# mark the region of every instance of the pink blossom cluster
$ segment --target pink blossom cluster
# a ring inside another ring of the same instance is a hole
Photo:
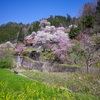
[[[61,31],[58,30],[56,34],[56,39],[58,42],[58,43],[55,49],[54,50],[54,54],[58,57],[59,57],[62,62],[65,62],[67,57],[67,52],[72,45],[69,39],[68,34],[63,31],[59,30]]]
[[[23,50],[23,46],[20,44],[19,43],[16,49],[18,54],[21,54]]]
[[[39,43],[44,44],[46,44],[48,40],[51,45],[52,50],[56,56],[60,58],[62,61],[63,59],[63,63],[66,59],[67,55],[68,48],[69,49],[72,45],[70,41],[67,33],[65,33],[65,28],[64,27],[60,27],[56,28],[55,26],[47,26],[42,30],[38,31],[34,39],[36,45],[37,44],[41,44]]]
[[[47,42],[45,41],[50,41],[51,37],[52,39],[52,34],[47,33],[43,31],[38,31],[37,34],[34,39],[35,43],[34,41],[35,44],[41,44],[39,43],[43,44]]]
[[[30,40],[34,38],[36,34],[37,33],[33,31],[32,34],[25,37],[24,40]]]
[[[35,44],[41,43],[42,43],[42,44],[47,42],[45,41],[59,42],[61,41],[59,41],[61,37],[65,37],[67,39],[68,38],[68,34],[66,33],[65,32],[65,31],[61,29],[61,31],[59,26],[59,28],[55,28],[55,26],[46,26],[44,29],[44,30],[37,31],[37,33],[34,39],[35,40]],[[63,29],[64,29],[64,28],[63,27]]]
[[[49,22],[45,19],[44,19],[40,21],[40,27],[42,27],[42,28],[46,26],[50,26],[50,22]]]

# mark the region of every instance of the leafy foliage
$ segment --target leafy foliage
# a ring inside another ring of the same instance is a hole
[[[55,17],[51,16],[49,16],[51,17],[47,19],[51,24],[52,25],[56,27],[64,26],[68,25],[66,24],[67,22],[66,17],[60,16],[53,16]]]
[[[93,16],[89,15],[84,17],[83,17],[82,21],[84,29],[85,28],[93,28],[94,23],[94,19]]]
[[[0,43],[8,41],[12,41],[16,39],[17,34],[20,30],[20,26],[19,25],[15,23],[10,22],[5,25],[2,25],[0,28]]]
[[[12,68],[13,66],[13,60],[11,56],[11,52],[8,50],[3,51],[1,52],[0,50],[0,68]]]
[[[48,18],[46,19],[51,23],[51,27],[53,24],[53,26],[58,27],[68,27],[69,25],[73,23],[74,24],[75,24],[77,20],[76,21],[76,17],[72,18],[71,17],[68,13],[66,17],[64,16],[51,16]]]
[[[12,68],[12,59],[7,58],[3,59],[0,58],[0,68]]]
[[[23,42],[24,40],[24,33],[22,31],[22,27],[19,32],[18,41]]]
[[[40,29],[39,25],[39,22],[37,21],[33,24],[33,29],[31,30],[36,32]]]
[[[80,29],[78,28],[71,27],[73,28],[70,29],[69,36],[72,40],[73,39],[80,33]]]

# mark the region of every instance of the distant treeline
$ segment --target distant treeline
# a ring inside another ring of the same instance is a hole
[[[72,24],[76,24],[81,31],[83,31],[88,28],[88,29],[92,28],[92,30],[93,28],[92,33],[96,33],[100,32],[100,0],[96,0],[98,1],[96,3],[90,2],[87,3],[82,6],[84,7],[80,9],[80,13],[79,14],[80,16],[78,18],[74,17],[73,18],[68,14],[65,16],[52,16],[52,15],[48,18],[45,19],[47,20],[52,24],[50,25],[54,25],[56,27],[61,27],[59,26],[67,28],[68,26]],[[2,43],[8,41],[12,41],[12,42],[16,41],[18,33],[19,33],[19,38],[18,40],[22,42],[23,42],[24,36],[28,35],[32,33],[32,31],[36,31],[35,32],[39,30],[40,29],[39,25],[39,21],[34,21],[36,22],[32,22],[31,24],[26,24],[20,23],[10,22],[6,24],[1,25],[0,28],[0,43]]]

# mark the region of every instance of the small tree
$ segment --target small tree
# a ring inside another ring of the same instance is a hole
[[[82,44],[84,45],[80,47],[84,47],[82,48],[85,61],[86,66],[87,68],[87,72],[90,72],[90,67],[98,61],[100,60],[100,58],[98,54],[96,53],[98,53],[96,49],[95,43],[94,43],[93,39],[91,39],[86,35],[84,35],[84,38]],[[96,54],[97,54],[97,55],[96,56]]]

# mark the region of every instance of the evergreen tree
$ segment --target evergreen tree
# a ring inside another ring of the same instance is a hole
[[[26,35],[30,35],[32,32],[32,27],[30,26],[28,30],[28,34]]]
[[[90,15],[88,16],[83,17],[82,22],[84,27],[87,28],[93,28],[94,23],[94,19],[93,16]]]
[[[68,13],[67,15],[67,25],[68,27],[71,23],[72,25],[72,19],[70,15]]]
[[[23,42],[24,40],[24,33],[22,31],[22,27],[19,32],[18,41]]]
[[[0,28],[0,43],[2,43],[8,41],[14,41],[16,38],[17,33],[20,31],[20,26],[16,23],[10,22],[4,25],[1,25]]]
[[[39,24],[41,24],[37,21],[33,24],[33,28],[32,31],[36,32],[40,29]]]

